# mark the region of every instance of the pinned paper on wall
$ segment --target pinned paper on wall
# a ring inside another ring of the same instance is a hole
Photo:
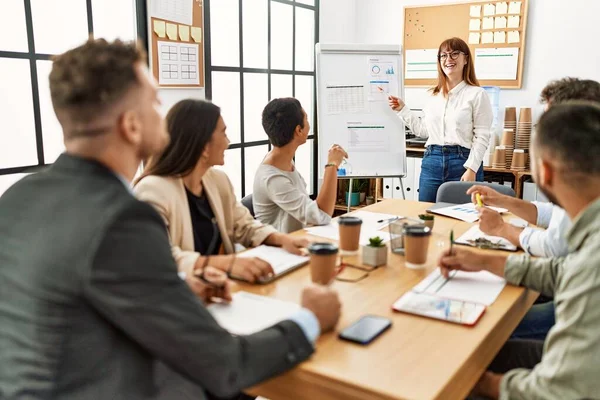
[[[519,48],[475,48],[475,67],[477,78],[484,80],[513,80],[517,78],[518,63],[519,57]]]
[[[498,2],[500,3],[496,3],[496,14],[507,14],[508,12],[508,3],[506,2]]]
[[[499,32],[494,32],[494,43],[501,44],[507,43],[506,42],[506,35],[504,31],[497,31]]]
[[[477,18],[481,16],[481,6],[479,5],[474,5],[470,6],[470,16],[473,17]]]
[[[170,23],[166,23],[166,31],[167,35],[170,40],[177,40],[178,38],[178,32],[177,25],[175,24]]]
[[[494,39],[494,33],[492,32],[484,32],[481,36],[481,43],[484,44],[488,44],[493,43]]]
[[[198,27],[191,27],[191,36],[194,40],[194,42],[199,43],[202,41],[202,29]]]
[[[518,16],[511,16],[508,18],[508,22],[507,27],[510,28],[519,28],[520,22],[520,17]]]
[[[479,31],[481,28],[481,20],[479,19],[472,19],[470,20],[469,29],[471,31]]]
[[[495,20],[495,28],[498,29],[502,29],[507,27],[507,18],[505,17],[496,17]]]
[[[519,43],[520,41],[520,36],[519,31],[509,31],[508,34],[508,43]]]
[[[165,21],[153,20],[153,29],[159,38],[165,38],[166,34],[166,25]]]
[[[190,35],[190,27],[185,25],[179,25],[179,38],[183,41],[189,41]]]
[[[149,6],[149,13],[151,17],[159,18],[165,20],[171,21],[182,24],[188,25],[192,25],[193,7],[193,0],[151,0]]]
[[[494,4],[488,4],[484,5],[484,15],[487,16],[492,16],[496,14],[496,9]]]
[[[480,33],[478,32],[470,32],[468,42],[470,44],[479,44],[480,42]]]
[[[487,17],[483,19],[483,24],[482,29],[493,29],[494,27],[494,18],[492,17]]]
[[[508,14],[520,14],[521,8],[521,1],[514,1],[509,3]]]

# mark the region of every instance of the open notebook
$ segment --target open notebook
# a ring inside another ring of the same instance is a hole
[[[258,281],[260,283],[267,283],[308,263],[309,261],[309,257],[292,254],[281,248],[264,245],[259,246],[237,254],[237,257],[242,258],[257,257],[271,264],[275,274],[272,277]]]

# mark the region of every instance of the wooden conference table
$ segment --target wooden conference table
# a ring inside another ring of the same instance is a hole
[[[405,269],[403,256],[389,253],[388,265],[371,272],[364,280],[354,283],[335,281],[334,286],[339,293],[343,304],[342,316],[335,332],[322,335],[317,342],[317,349],[312,358],[287,373],[252,388],[247,392],[274,400],[381,399],[464,399],[537,297],[537,292],[507,285],[494,304],[490,306],[475,327],[468,327],[391,311],[391,306],[402,294],[408,291],[434,269],[439,255],[449,244],[449,233],[453,228],[457,238],[472,225],[461,221],[436,215],[434,228],[430,243],[427,268],[423,270]],[[368,346],[362,346],[339,340],[337,333],[365,314],[373,314],[390,318],[393,322],[392,328]],[[310,283],[309,267],[303,267],[265,286],[240,285],[242,290],[299,303],[301,289]],[[401,200],[386,200],[363,209],[369,211],[415,217],[426,210],[430,204]],[[353,264],[360,264],[360,257],[343,258]],[[347,267],[343,274],[349,274],[353,269]],[[308,236],[323,242],[323,238]]]

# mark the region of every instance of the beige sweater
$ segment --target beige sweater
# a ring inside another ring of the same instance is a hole
[[[194,250],[194,243],[191,218],[183,180],[179,178],[149,176],[142,179],[133,189],[138,198],[151,204],[160,214],[163,218],[167,227],[171,243],[173,255],[180,271],[191,272],[200,254]],[[236,200],[233,188],[230,181],[224,172],[211,168],[202,179],[203,187],[216,218],[224,249],[227,254],[235,253],[234,244],[239,243],[246,247],[259,245],[271,234],[277,231],[273,228],[263,224],[253,218],[245,206]]]

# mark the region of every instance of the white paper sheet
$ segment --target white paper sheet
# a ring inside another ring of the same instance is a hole
[[[422,49],[418,50],[406,50],[406,64],[405,79],[436,79],[438,74],[437,67],[438,60],[437,59],[437,49]]]
[[[244,291],[233,294],[233,301],[229,304],[212,304],[206,307],[220,325],[231,333],[238,335],[247,335],[258,332],[286,319],[298,311],[300,305],[296,304],[258,295],[255,295]]]
[[[475,51],[475,68],[478,79],[503,80],[513,80],[517,78],[517,72],[519,52],[519,48],[477,48]]]
[[[468,42],[470,44],[479,44],[480,42],[480,33],[478,32],[470,32]]]
[[[392,151],[390,144],[390,138],[388,133],[383,125],[367,125],[352,123],[348,123],[347,126],[348,140],[346,150],[351,153],[378,152],[388,152]]]
[[[466,203],[464,204],[456,205],[440,208],[435,209],[431,209],[430,212],[442,215],[461,220],[471,223],[476,222],[479,218],[479,213],[476,207],[473,203]],[[504,208],[492,207],[486,207],[500,213],[505,213],[509,211]]]
[[[367,78],[369,81],[369,101],[382,101],[387,103],[389,94],[390,95],[398,96],[397,87],[398,89],[398,64],[396,58],[385,56],[369,56],[367,60],[368,61]]]
[[[333,240],[339,240],[339,226],[336,224],[329,224],[329,225],[310,227],[305,229],[308,234],[325,238]],[[391,236],[387,230],[380,231],[373,229],[366,229],[363,227],[361,227],[359,242],[360,245],[366,245],[369,243],[369,239],[373,237],[378,236],[383,239],[384,242],[387,242],[391,240]]]
[[[381,213],[360,210],[350,213],[349,215],[361,218],[363,222],[362,226],[370,230],[379,230],[387,227],[389,223],[402,217],[397,215]]]
[[[483,18],[482,29],[493,29],[495,21],[493,17],[485,17],[487,18]]]
[[[470,6],[470,16],[476,18],[480,17],[481,15],[481,6],[479,5],[474,5]]]
[[[488,16],[492,16],[496,14],[496,9],[495,5],[490,3],[491,4],[485,4],[484,7],[484,15]]]
[[[493,39],[494,37],[493,32],[483,32],[481,38],[481,42],[482,44],[486,44],[493,43]]]
[[[237,254],[237,257],[242,258],[257,257],[271,264],[275,274],[277,275],[287,271],[295,267],[309,262],[309,256],[300,256],[290,253],[279,247],[276,247],[264,245],[259,246]]]
[[[480,230],[478,226],[473,226],[466,232],[457,239],[456,238],[455,243],[471,246],[475,246],[471,243],[469,243],[470,240],[474,240],[482,238],[498,244],[503,247],[501,250],[516,251],[518,248],[505,238],[494,236],[490,236],[485,234]]]
[[[473,273],[461,271],[452,271],[448,279],[444,278],[439,269],[436,269],[422,281],[412,289],[418,293],[425,293],[448,299],[459,300],[482,304],[488,306],[494,303],[506,284],[504,279],[485,271]]]
[[[520,14],[521,6],[521,1],[514,1],[509,3],[509,7],[508,12],[510,14]]]
[[[520,41],[520,36],[519,31],[509,31],[508,34],[508,43],[519,43]]]
[[[494,32],[494,43],[501,44],[507,43],[506,42],[506,33],[503,31],[496,31],[498,32]]]
[[[335,114],[356,113],[363,113],[368,111],[368,106],[365,94],[365,89],[363,85],[357,85],[350,84],[346,85],[326,85],[327,105],[327,113],[331,115]]]
[[[518,16],[511,16],[508,18],[507,27],[508,28],[519,28],[520,22],[520,17]]]
[[[160,84],[199,84],[199,45],[197,44],[158,41],[159,81]]]
[[[481,28],[481,20],[479,19],[471,19],[469,25],[469,30],[472,31],[479,31]]]
[[[508,12],[508,3],[506,2],[498,2],[500,3],[496,3],[496,14],[507,14]]]
[[[150,16],[161,19],[188,25],[192,25],[193,7],[194,0],[150,0]]]
[[[495,20],[495,29],[503,29],[507,27],[507,18],[505,17],[496,17]]]

